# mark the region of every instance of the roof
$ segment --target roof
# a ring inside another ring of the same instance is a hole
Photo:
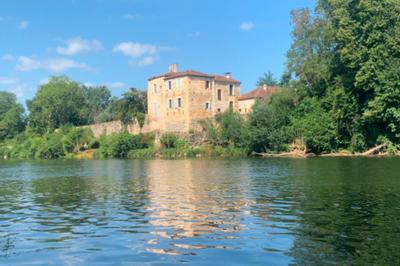
[[[148,79],[150,81],[157,78],[162,78],[163,76],[165,80],[181,77],[188,76],[203,77],[217,80],[218,81],[236,83],[240,84],[241,82],[225,76],[221,75],[208,74],[192,70],[186,70],[188,71],[173,72],[169,72],[165,74],[157,76],[152,77]]]
[[[239,96],[238,98],[239,102],[240,100],[259,99],[263,99],[268,98],[273,94],[281,91],[284,90],[284,89],[280,87],[270,86],[260,86],[255,89],[248,92]]]

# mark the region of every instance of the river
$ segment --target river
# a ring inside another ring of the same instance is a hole
[[[132,160],[75,161],[71,160],[43,161],[0,161],[0,265],[123,265],[172,264],[233,265],[254,264],[258,265],[317,264],[400,264],[400,158],[328,158],[290,159],[259,159]]]

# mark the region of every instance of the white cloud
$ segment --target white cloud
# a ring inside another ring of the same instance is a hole
[[[255,27],[255,24],[254,23],[250,21],[251,22],[245,22],[240,24],[240,29],[243,31],[249,31]]]
[[[18,82],[18,78],[12,77],[0,77],[0,84],[3,85],[14,84]]]
[[[126,87],[126,84],[122,82],[107,82],[99,84],[97,84],[90,82],[86,82],[82,84],[88,87],[105,86],[111,89],[117,89],[121,88]]]
[[[34,70],[43,69],[47,70],[51,72],[61,72],[65,71],[69,69],[78,69],[91,70],[85,63],[77,62],[73,60],[62,58],[57,59],[41,60],[34,59],[29,57],[22,56],[17,59],[18,62],[16,68],[19,71],[30,71]]]
[[[123,42],[116,45],[113,50],[115,52],[119,52],[127,56],[134,57],[141,57],[147,55],[153,55],[155,54],[163,48],[154,45],[138,43],[139,42]]]
[[[75,37],[77,38],[72,38],[66,41],[65,42],[65,46],[58,46],[56,49],[57,53],[64,55],[75,55],[79,53],[94,51],[99,51],[102,47],[102,45],[100,41],[96,40],[86,40],[79,37]]]
[[[126,14],[122,16],[124,17],[123,18],[127,20],[133,20],[137,18],[139,16],[136,14]]]
[[[21,21],[20,21],[19,25],[19,29],[24,30],[28,28],[29,24],[29,22],[25,20]]]
[[[126,84],[122,82],[108,82],[104,83],[105,86],[111,89],[116,89],[126,87]]]
[[[155,63],[159,58],[158,54],[162,51],[169,51],[173,49],[163,46],[152,45],[150,44],[145,44],[137,42],[123,42],[114,46],[113,51],[121,53],[124,55],[132,58],[130,64],[138,66],[147,66]]]
[[[154,64],[157,60],[159,58],[151,56],[148,56],[143,58],[136,64],[139,66],[148,66]]]

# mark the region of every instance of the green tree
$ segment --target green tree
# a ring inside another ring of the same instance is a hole
[[[36,132],[43,133],[56,129],[63,125],[69,124],[74,125],[82,125],[87,123],[87,116],[85,115],[88,105],[86,101],[84,92],[79,84],[65,76],[58,77],[52,77],[47,84],[42,84],[32,101],[28,101],[27,104],[30,113],[28,118],[29,124]]]
[[[258,79],[257,86],[261,86],[265,85],[270,86],[277,86],[279,83],[274,77],[272,72],[269,71],[265,73],[264,72],[263,76],[262,76]]]
[[[249,115],[248,121],[249,125],[249,130],[251,145],[251,149],[258,152],[277,151],[287,150],[287,144],[292,140],[292,136],[290,124],[291,113],[294,107],[295,99],[293,93],[289,91],[285,91],[273,95],[269,100],[257,101],[253,107],[252,111]]]
[[[136,117],[139,121],[143,126],[144,119],[144,115],[147,110],[147,93],[139,90],[135,88],[131,88],[129,91],[123,94],[122,98],[115,102],[115,107],[112,108],[115,113],[114,117],[120,120],[126,124],[133,121]]]
[[[87,103],[86,107],[87,107],[86,111],[87,121],[89,124],[93,123],[102,122],[101,119],[100,115],[103,111],[107,109],[110,103],[111,96],[111,92],[107,87],[103,86],[89,87],[83,86],[82,88],[85,99]]]
[[[0,141],[8,138],[12,138],[23,131],[25,127],[25,122],[24,109],[22,105],[17,102],[16,97],[13,93],[5,92],[0,92]]]

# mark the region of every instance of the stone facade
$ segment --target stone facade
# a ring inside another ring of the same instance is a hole
[[[169,71],[165,74],[148,79],[148,124],[155,130],[159,130],[165,132],[183,132],[196,131],[200,128],[198,122],[205,119],[214,117],[217,113],[226,111],[230,108],[235,111],[239,109],[238,102],[238,97],[240,93],[240,82],[233,79],[228,72],[225,76],[207,74],[195,71],[185,71],[179,72],[176,65],[171,65]]]

